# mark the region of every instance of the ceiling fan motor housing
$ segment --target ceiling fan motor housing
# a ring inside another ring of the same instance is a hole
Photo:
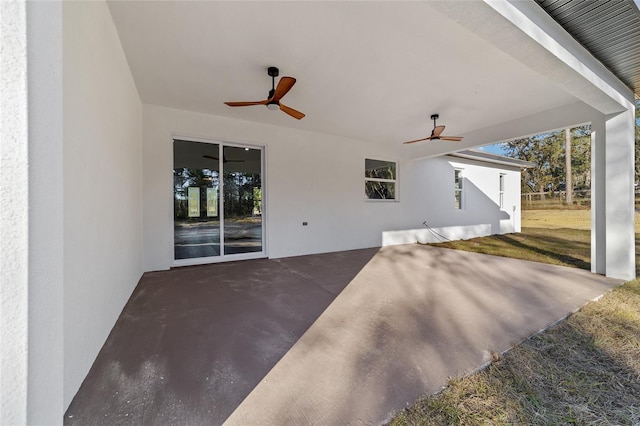
[[[269,92],[268,99],[274,98],[275,92],[275,77],[279,76],[279,70],[277,67],[269,66],[267,72],[268,70],[268,75],[272,77],[272,88]],[[273,101],[266,104],[266,107],[271,110],[279,110],[279,101]]]
[[[276,77],[279,76],[279,70],[277,67],[269,66],[267,72],[268,70],[268,75],[272,77]]]

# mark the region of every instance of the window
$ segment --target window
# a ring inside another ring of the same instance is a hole
[[[396,200],[396,189],[397,167],[395,162],[369,159],[365,159],[365,191],[366,199],[371,200]]]
[[[462,183],[463,179],[462,174],[462,169],[454,169],[454,207],[459,210],[462,209],[462,197],[463,185]]]
[[[499,206],[501,209],[504,208],[504,185],[505,175],[506,174],[502,173],[499,176]]]

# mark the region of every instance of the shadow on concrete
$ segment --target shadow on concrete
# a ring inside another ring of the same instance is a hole
[[[619,283],[581,270],[413,244],[408,245],[271,260],[259,260],[194,267],[145,274],[123,312],[66,415],[64,424],[190,424],[260,424],[277,425],[381,423],[423,394],[439,390],[450,377],[474,371],[489,360],[492,352],[502,352]]]
[[[378,248],[272,260],[258,260],[182,268],[144,274],[64,417],[66,425],[165,424],[221,424],[329,305],[348,283],[357,275],[376,253]]]
[[[418,245],[384,247],[354,279],[227,420],[227,424],[378,424],[390,419],[393,413],[411,403],[420,395],[440,390],[449,377],[470,373],[490,360],[493,352],[502,352],[534,333],[563,317],[619,283],[581,270]]]

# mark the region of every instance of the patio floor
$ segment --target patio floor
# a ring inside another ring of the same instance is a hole
[[[234,424],[242,425],[379,424],[422,394],[438,391],[449,377],[472,372],[490,360],[492,352],[500,352],[554,322],[620,283],[586,271],[413,244],[408,245],[270,260],[266,259],[191,267],[144,274],[64,417],[66,425],[193,425]]]

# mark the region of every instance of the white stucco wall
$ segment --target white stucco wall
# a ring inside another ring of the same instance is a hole
[[[0,145],[0,240],[0,392],[1,398],[0,425],[41,424],[51,425],[62,424],[62,350],[62,69],[61,4],[54,2],[43,3],[15,1],[0,3],[2,57],[0,73],[2,83],[1,96],[2,139]]]
[[[438,234],[447,239],[465,239],[487,235],[520,232],[520,173],[518,168],[447,156],[411,162],[413,178],[418,184],[413,188],[408,207],[410,220],[421,226],[411,229],[397,229],[384,231],[383,245],[410,243],[418,241],[423,243],[445,241]],[[463,178],[462,209],[456,209],[454,203],[454,169],[461,169]],[[499,206],[499,174],[505,174],[505,186],[503,208]],[[422,223],[427,223],[435,232],[430,232]]]
[[[69,405],[142,273],[142,172],[141,168],[142,110],[141,103],[107,5],[103,2],[63,2],[64,125],[64,406]]]
[[[0,2],[0,43],[2,54],[0,61],[0,123],[2,130],[0,139],[0,244],[0,424],[25,424],[27,419],[27,400],[28,312],[28,207],[27,82],[26,69],[27,65],[26,6],[25,2]]]
[[[240,143],[266,146],[266,206],[268,255],[272,258],[375,246],[381,245],[381,230],[403,223],[402,202],[365,202],[364,197],[364,158],[386,159],[399,162],[402,183],[407,178],[402,176],[403,162],[393,154],[366,142],[330,135],[285,128],[149,105],[144,105],[144,249],[146,270],[166,269],[172,265],[173,256],[172,134]],[[302,226],[303,221],[308,222],[308,226]]]
[[[452,221],[457,225],[491,224],[491,234],[500,234],[520,231],[520,215],[521,193],[520,173],[518,168],[512,168],[464,159],[445,157],[439,161],[446,161],[452,169],[462,169],[463,185],[463,196],[462,209],[451,213],[458,216]],[[499,203],[499,175],[504,174],[504,182],[505,188],[502,208]],[[451,218],[444,210],[439,210],[433,214],[446,214],[439,220],[444,223]],[[450,181],[453,182],[453,176],[449,171]],[[430,166],[428,170],[434,170]]]
[[[272,258],[379,246],[391,243],[388,232],[422,228],[425,220],[432,226],[457,226],[456,231],[448,233],[451,238],[466,238],[493,233],[512,232],[514,224],[519,230],[519,222],[511,219],[512,205],[520,205],[518,171],[506,171],[492,166],[484,167],[472,161],[447,159],[404,160],[366,142],[329,135],[260,124],[150,105],[144,105],[144,237],[145,271],[169,268],[173,263],[172,135],[266,146],[266,187],[267,255]],[[398,161],[398,202],[369,202],[364,199],[364,158]],[[464,167],[466,172],[465,209],[457,212],[453,207],[453,169],[457,166]],[[501,171],[507,174],[506,185],[514,190],[508,191],[505,201],[508,212],[498,209],[498,177]],[[489,196],[481,195],[484,190]]]

